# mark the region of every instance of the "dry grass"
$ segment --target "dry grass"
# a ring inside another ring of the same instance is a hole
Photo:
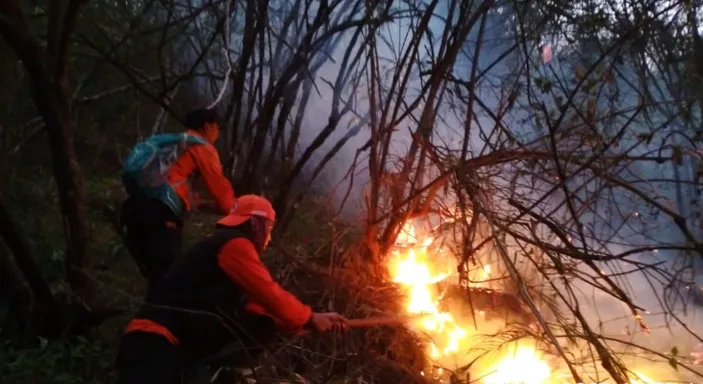
[[[363,318],[395,315],[400,313],[402,300],[396,286],[379,277],[378,266],[370,265],[360,244],[361,232],[351,224],[333,221],[331,212],[320,199],[311,197],[302,202],[297,215],[283,237],[278,240],[267,255],[266,262],[279,281],[317,311],[336,311],[350,318]],[[352,330],[343,334],[307,336],[290,340],[267,357],[265,366],[275,366],[279,377],[292,367],[310,382],[365,382],[369,383],[412,382],[426,382],[420,373],[426,366],[425,355],[417,337],[404,327],[379,326]],[[271,381],[260,378],[261,382],[274,382],[270,368],[266,375]]]

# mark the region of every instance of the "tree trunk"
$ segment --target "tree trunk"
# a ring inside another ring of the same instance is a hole
[[[14,265],[10,259],[10,255],[3,243],[0,241],[0,340],[4,336],[10,336],[15,338],[19,335],[25,335],[26,325],[29,313],[30,293],[23,284],[20,276]]]
[[[45,319],[40,326],[39,333],[51,337],[59,335],[63,329],[62,313],[59,304],[52,293],[48,283],[30,249],[28,241],[6,208],[4,202],[0,199],[0,236],[14,257],[15,263],[27,282],[34,300],[33,312],[37,314],[36,318]],[[5,274],[12,272],[10,260],[5,260],[0,266]],[[17,287],[17,281],[12,286]],[[10,274],[9,277],[17,277]]]
[[[51,56],[31,34],[21,9],[16,1],[4,0],[0,2],[0,33],[22,61],[31,81],[31,86],[34,102],[45,124],[53,160],[55,178],[57,183],[67,245],[66,262],[68,280],[74,292],[86,302],[91,304],[94,292],[92,281],[89,277],[91,266],[87,251],[88,230],[84,208],[83,183],[80,167],[76,159],[72,135],[72,119],[67,72],[67,40],[74,23],[80,2],[58,2],[55,9],[52,3],[49,37],[54,41],[48,41]]]

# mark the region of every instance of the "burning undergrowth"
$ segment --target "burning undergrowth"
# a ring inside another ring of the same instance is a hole
[[[388,263],[392,279],[405,287],[405,309],[407,313],[426,315],[412,323],[410,328],[420,335],[424,335],[423,344],[433,369],[424,373],[439,381],[490,384],[552,384],[574,382],[574,372],[598,382],[604,382],[604,374],[594,372],[607,365],[592,354],[584,354],[589,348],[586,338],[562,343],[565,339],[560,336],[558,344],[550,341],[557,334],[563,334],[564,314],[555,303],[553,292],[535,271],[539,266],[532,267],[523,261],[509,260],[519,275],[517,279],[507,273],[504,260],[495,258],[496,250],[477,251],[472,264],[463,270],[456,270],[456,261],[449,245],[434,237],[434,229],[420,234],[411,223],[406,223]],[[613,351],[611,356],[626,364],[628,383],[633,384],[651,384],[655,381],[643,373],[648,367],[632,361],[627,354],[617,354]],[[532,311],[517,293],[518,280],[522,284],[523,292],[533,309]],[[569,357],[570,363],[565,365],[565,356]],[[590,357],[578,359],[579,354]]]
[[[278,280],[320,311],[337,311],[353,319],[404,316],[409,320],[401,324],[356,328],[345,334],[298,338],[284,342],[267,357],[260,370],[259,382],[281,382],[281,377],[301,376],[311,383],[332,382],[386,383],[397,382],[431,382],[495,384],[560,384],[574,381],[563,356],[545,334],[544,323],[558,332],[563,321],[550,298],[550,292],[542,288],[548,285],[519,260],[515,261],[537,313],[533,312],[520,296],[515,282],[507,273],[495,250],[486,247],[476,252],[471,264],[457,270],[456,251],[451,249],[454,242],[441,238],[435,229],[423,232],[408,221],[381,264],[371,262],[366,249],[359,243],[360,233],[348,234],[341,223],[319,228],[320,232],[332,228],[332,233],[319,233],[320,243],[301,248],[299,238],[306,233],[293,234],[297,241],[294,246],[284,240],[276,244],[271,266]],[[600,361],[592,358],[577,358],[576,347],[588,350],[585,338],[569,347],[562,345],[577,370],[584,371]],[[649,384],[653,381],[638,373],[640,380],[632,379],[630,383]]]
[[[392,325],[383,325],[373,327],[353,329],[346,333],[333,336],[327,335],[300,338],[283,345],[272,357],[277,367],[291,367],[309,382],[323,382],[336,378],[357,379],[361,382],[426,382],[420,372],[428,364],[420,339],[405,327]],[[358,252],[348,251],[344,259],[339,259],[334,267],[323,266],[327,260],[320,258],[316,260],[304,259],[289,250],[279,250],[276,265],[272,267],[277,273],[277,278],[318,311],[337,311],[351,318],[366,318],[391,317],[403,312],[402,303],[403,293],[396,284],[377,278],[372,267],[361,259]]]
[[[419,335],[424,335],[424,346],[432,367],[422,373],[438,381],[496,383],[542,383],[550,377],[551,371],[535,341],[527,339],[536,320],[517,296],[497,287],[501,286],[498,280],[493,280],[491,264],[484,264],[461,273],[456,267],[457,263],[443,243],[436,244],[431,232],[419,236],[411,223],[406,223],[397,241],[397,246],[389,257],[389,269],[392,279],[404,287],[406,294],[404,300],[406,312],[421,316],[409,326]]]
[[[340,250],[329,244],[316,248],[315,256],[277,244],[277,256],[273,266],[279,280],[320,311],[335,310],[351,318],[380,318],[402,315],[413,319],[402,324],[354,329],[344,335],[301,338],[284,344],[271,357],[271,366],[279,367],[275,375],[281,375],[281,367],[305,377],[310,382],[322,382],[337,377],[382,383],[393,382],[452,382],[509,383],[525,377],[513,377],[517,371],[521,376],[526,371],[513,369],[522,364],[533,372],[525,383],[539,383],[551,373],[536,342],[524,339],[532,330],[529,326],[535,320],[516,295],[497,288],[500,284],[491,281],[491,265],[471,269],[471,284],[459,284],[456,261],[439,254],[444,248],[426,239],[420,244],[409,240],[408,233],[412,228],[409,223],[399,237],[396,246],[380,266],[369,263],[362,246]]]

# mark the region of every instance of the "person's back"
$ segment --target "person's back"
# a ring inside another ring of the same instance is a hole
[[[226,243],[236,238],[241,238],[245,235],[235,229],[219,228],[211,235],[196,244],[176,261],[158,284],[150,290],[145,300],[145,304],[137,314],[137,318],[148,319],[165,327],[183,344],[187,346],[199,358],[216,352],[236,337],[232,330],[237,327],[230,319],[239,318],[244,310],[244,297],[241,291],[236,285],[223,271],[218,262],[219,252]],[[265,328],[261,331],[262,335],[273,334],[273,323],[264,321]]]
[[[213,145],[219,137],[219,126],[213,111],[197,108],[186,115],[187,131],[180,135],[164,134],[156,135],[137,145],[124,165],[123,180],[129,196],[124,202],[121,219],[129,249],[144,276],[153,284],[161,279],[181,251],[183,220],[197,205],[192,192],[192,183],[196,175],[200,175],[222,214],[226,214],[236,201],[230,182],[224,177],[218,153]],[[145,177],[147,168],[158,175]],[[182,143],[177,141],[182,137]],[[158,147],[164,143],[164,148]]]
[[[169,169],[167,180],[184,203],[184,209],[186,213],[196,209],[197,202],[192,191],[192,183],[193,175],[197,172],[206,188],[215,201],[217,210],[222,214],[228,213],[235,201],[234,191],[230,182],[224,177],[221,162],[216,149],[213,145],[190,146]],[[214,143],[218,137],[205,135],[204,138],[209,142]],[[198,131],[188,129],[187,134],[195,136],[199,135]]]

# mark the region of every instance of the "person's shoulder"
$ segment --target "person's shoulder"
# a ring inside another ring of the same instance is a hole
[[[187,151],[197,156],[202,157],[206,157],[210,158],[219,156],[217,151],[215,147],[210,143],[206,141],[200,143],[193,143],[188,146]]]

